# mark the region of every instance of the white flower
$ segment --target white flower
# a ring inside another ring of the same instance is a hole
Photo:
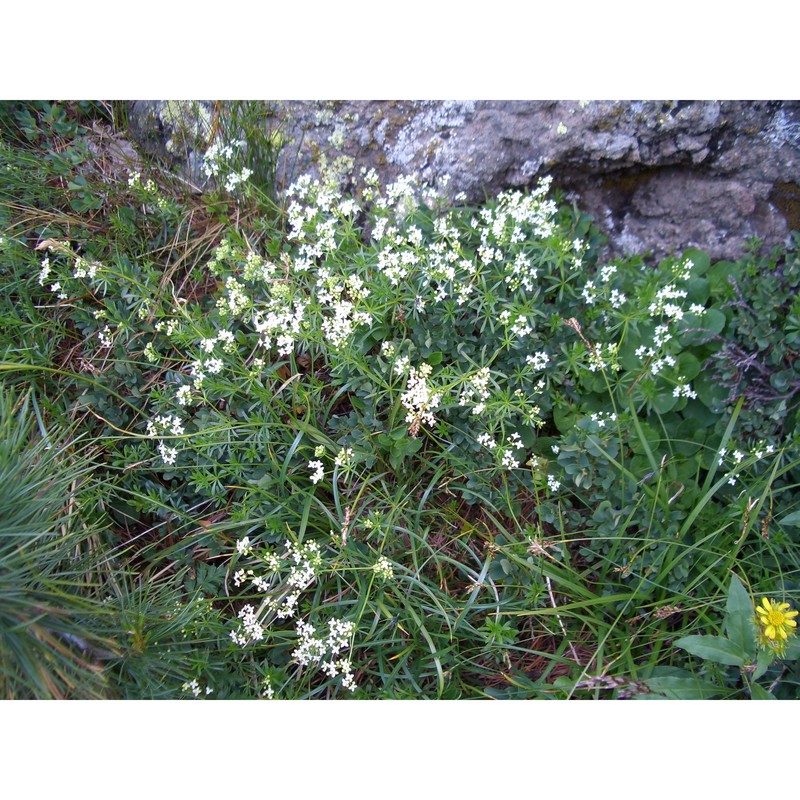
[[[163,461],[167,465],[174,465],[177,457],[177,449],[167,447],[163,442],[159,442],[158,449]]]
[[[187,385],[182,385],[178,390],[176,394],[176,399],[179,405],[184,406],[190,404],[191,400],[191,388]]]
[[[514,457],[511,451],[506,451],[503,455],[501,460],[502,466],[508,469],[515,469],[519,467],[520,463]]]
[[[544,351],[539,351],[526,357],[526,361],[535,371],[543,370],[548,365],[550,358],[548,354]]]
[[[477,436],[477,442],[490,450],[493,450],[497,448],[497,442],[487,433],[482,433]]]
[[[100,339],[102,347],[111,347],[112,343],[110,326],[106,325],[102,330],[98,332],[98,338]]]
[[[250,544],[250,540],[248,536],[245,536],[242,540],[237,540],[236,545],[237,552],[241,555],[251,552]]]
[[[422,422],[432,426],[435,422],[433,411],[439,406],[441,395],[433,391],[427,381],[432,371],[432,366],[423,363],[418,370],[414,367],[410,367],[410,372],[407,382],[406,392],[401,396],[401,402],[407,410],[406,421],[412,425]]]
[[[324,469],[322,461],[318,460],[313,460],[308,463],[308,468],[314,471],[310,477],[312,484],[317,484],[324,476]]]
[[[373,572],[378,576],[386,580],[391,580],[394,576],[392,563],[385,556],[381,556],[378,560],[372,567]]]
[[[249,642],[263,640],[265,631],[263,627],[260,623],[256,612],[253,606],[248,604],[241,609],[238,616],[241,621],[237,629],[231,632],[230,636],[233,641],[241,647],[245,647]]]
[[[335,458],[335,462],[336,466],[341,467],[346,467],[350,462],[353,456],[353,452],[352,448],[346,447],[339,452]]]

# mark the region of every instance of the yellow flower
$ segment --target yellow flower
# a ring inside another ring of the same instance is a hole
[[[794,619],[798,614],[798,610],[790,610],[790,603],[781,603],[762,598],[761,605],[756,607],[757,618],[760,628],[760,638],[763,644],[769,646],[777,652],[784,651],[786,641],[789,636],[795,635],[797,624]]]

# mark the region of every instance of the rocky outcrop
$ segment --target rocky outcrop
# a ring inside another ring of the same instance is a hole
[[[279,117],[282,130],[292,144],[284,149],[283,173],[297,175],[315,169],[323,153],[329,160],[342,155],[352,158],[356,167],[375,168],[386,181],[410,172],[437,186],[449,175],[448,192],[476,203],[505,189],[529,187],[547,173],[578,207],[591,214],[608,236],[610,253],[651,252],[656,258],[691,245],[708,250],[715,258],[734,258],[742,254],[745,238],[756,235],[770,244],[783,243],[790,229],[800,229],[800,102],[791,101],[363,101],[319,102],[280,102]],[[168,141],[176,141],[168,120],[159,123]],[[131,119],[142,119],[146,106],[135,103]],[[170,118],[180,117],[171,107]]]

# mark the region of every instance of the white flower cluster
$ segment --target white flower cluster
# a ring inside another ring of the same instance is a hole
[[[340,652],[348,647],[355,627],[353,622],[331,619],[328,623],[328,636],[317,636],[315,628],[309,623],[299,620],[296,627],[300,642],[291,655],[301,666],[319,665],[320,670],[332,678],[341,674],[343,687],[353,692],[357,688],[352,672],[352,666],[349,658],[337,658]]]
[[[230,632],[230,637],[235,644],[244,647],[252,641],[260,641],[264,639],[265,630],[259,621],[257,612],[252,605],[247,604],[239,611],[238,616],[240,622],[236,629]]]
[[[393,210],[396,218],[401,220],[414,212],[419,204],[420,187],[415,177],[410,175],[401,175],[392,183],[386,186],[384,197],[377,198],[375,202],[376,207]]]
[[[109,325],[107,324],[97,334],[100,341],[102,347],[111,347],[113,343],[112,332]]]
[[[501,193],[496,209],[484,209],[479,212],[480,221],[484,223],[479,251],[479,256],[484,265],[504,259],[503,247],[528,241],[545,239],[552,235],[555,229],[556,204],[551,200],[545,199],[552,181],[549,176],[542,179],[535,190],[527,194],[517,191]],[[507,281],[511,289],[522,287],[529,291],[533,289],[537,274],[536,268],[531,268],[529,260],[522,256],[507,267]]]
[[[677,360],[667,351],[668,343],[673,339],[672,324],[685,318],[685,311],[677,302],[687,297],[687,291],[679,288],[674,284],[668,284],[657,291],[648,308],[649,314],[659,323],[655,326],[651,345],[639,345],[634,354],[641,359],[649,359],[648,369],[651,376],[657,376],[666,368],[671,368],[677,366]],[[683,376],[679,376],[672,392],[675,398],[683,397],[694,399],[698,396]],[[689,278],[694,264],[690,259],[685,259],[673,267],[673,273],[676,278],[684,280]],[[689,309],[689,313],[699,316],[705,313],[705,307],[694,302]]]
[[[768,455],[774,454],[776,449],[774,444],[761,440],[751,448],[748,454],[737,448],[730,454],[735,466],[741,464],[748,455],[757,461]],[[728,454],[727,448],[722,448],[719,453],[718,465],[722,466]]]
[[[598,428],[603,429],[606,427],[607,423],[612,422],[612,423],[617,421],[617,414],[613,412],[595,412],[590,415],[590,419],[597,424]]]
[[[495,450],[498,446],[496,441],[490,434],[486,433],[482,433],[477,436],[477,442],[481,445],[485,447],[490,450]]]
[[[212,375],[219,374],[222,370],[224,365],[222,360],[217,357],[214,357],[203,360],[202,358],[194,360],[190,367],[190,373],[193,378],[193,384],[196,389],[200,389],[207,375]],[[202,342],[214,342],[207,339]]]
[[[318,545],[313,541],[300,545],[296,545],[287,540],[285,544],[285,553],[278,555],[270,551],[258,556],[267,570],[267,574],[257,574],[253,568],[239,569],[233,575],[234,586],[238,587],[248,581],[259,591],[268,596],[261,608],[262,615],[273,614],[279,619],[290,618],[295,615],[301,593],[316,580],[318,569],[322,563]],[[238,541],[236,546],[238,555],[254,555],[249,540],[246,536],[245,539]]]
[[[178,415],[161,415],[147,422],[147,436],[151,438],[156,438],[168,435],[179,436],[184,433],[183,423]],[[166,465],[172,465],[176,462],[178,451],[176,447],[168,447],[162,439],[158,444],[157,448],[162,459]]]
[[[137,171],[135,172],[129,172],[128,183],[129,187],[143,190],[147,192],[156,192],[156,185],[150,178],[144,185],[141,180],[141,173]]]
[[[255,329],[261,336],[261,343],[268,351],[275,343],[279,356],[288,356],[292,351],[298,338],[301,334],[307,303],[300,301],[291,302],[288,298],[284,298],[279,295],[272,300],[269,307],[266,311],[258,311],[253,316],[253,325]]]
[[[192,396],[191,393],[191,388],[187,385],[183,385],[177,390],[176,395],[176,399],[179,405],[183,406],[190,405]]]
[[[618,267],[614,265],[603,265],[599,270],[597,277],[597,282],[593,280],[587,280],[581,292],[581,296],[588,305],[595,305],[596,301],[602,296],[613,309],[620,309],[627,301],[627,296],[618,289],[610,286],[613,276],[618,273]]]
[[[428,381],[433,369],[429,364],[423,363],[418,370],[414,367],[410,367],[410,373],[407,380],[406,390],[401,399],[402,404],[407,410],[405,421],[417,429],[422,421],[431,427],[435,422],[433,412],[440,404],[441,394],[433,391]]]
[[[394,577],[393,566],[387,557],[381,556],[372,566],[373,572],[379,577],[385,580],[390,580]]]
[[[546,368],[550,361],[550,356],[544,351],[540,351],[526,356],[526,363],[530,365],[535,371],[541,371]]]
[[[73,267],[72,278],[94,280],[97,276],[98,271],[103,269],[102,264],[93,261],[89,261],[80,256],[75,256]],[[53,267],[48,254],[41,262],[38,282],[40,286],[44,286],[49,280]],[[52,253],[71,254],[68,243],[64,243],[53,240],[48,240],[47,250]],[[67,300],[67,289],[59,279],[50,284],[49,288],[52,293],[56,294],[59,300]]]
[[[682,309],[674,303],[668,303],[667,300],[687,298],[687,293],[685,290],[677,289],[672,283],[658,290],[654,299],[648,309],[651,316],[655,317],[662,314],[672,319],[680,319],[684,316]]]
[[[513,263],[507,267],[505,281],[511,290],[515,290],[522,287],[528,292],[532,292],[535,287],[535,283],[538,277],[538,268],[531,266],[531,260],[522,253],[518,253]]]
[[[596,345],[592,348],[587,350],[587,367],[592,372],[609,369],[616,372],[620,370],[620,366],[617,359],[619,346],[619,343],[609,343],[604,345]]]
[[[333,349],[338,349],[348,343],[353,332],[358,326],[369,324],[372,319],[368,313],[356,310],[354,304],[345,299],[333,305],[333,317],[324,317],[322,321],[322,332]]]
[[[461,393],[459,400],[459,406],[465,406],[472,402],[475,402],[472,412],[473,415],[480,415],[485,411],[486,403],[490,396],[489,386],[490,376],[490,371],[488,367],[484,367],[479,370],[467,380],[467,384]]]
[[[313,181],[309,175],[302,176],[289,187],[287,198],[294,198],[286,211],[290,227],[288,239],[299,244],[298,256],[294,264],[295,271],[305,271],[314,267],[316,261],[335,251],[337,247],[335,233],[342,216],[357,213],[358,207],[355,201],[342,203],[339,187],[352,169],[352,160],[345,157],[334,159],[332,165],[324,164],[319,178]]]
[[[501,460],[501,464],[504,468],[509,469],[515,469],[520,467],[520,462],[516,459],[514,455],[513,450],[508,449],[503,452]]]
[[[678,379],[678,384],[674,387],[673,396],[677,398],[682,397],[686,397],[692,399],[697,399],[697,393],[693,391],[690,385],[682,375]]]
[[[240,151],[244,145],[244,141],[238,140],[225,145],[216,142],[210,146],[204,155],[202,169],[207,178],[217,177],[223,180],[226,190],[232,194],[238,185],[247,181],[252,174],[250,169],[244,168],[239,171],[233,169],[231,163],[235,156],[235,151]]]
[[[341,449],[335,458],[334,462],[337,467],[344,468],[348,467],[352,460],[354,453],[352,448],[346,447]]]
[[[159,320],[155,326],[155,330],[160,332],[163,331],[167,337],[172,337],[178,329],[178,321],[173,319],[168,320]]]
[[[270,680],[268,676],[263,680],[262,685],[263,689],[259,697],[265,698],[271,700],[274,698],[275,693]]]
[[[322,461],[318,460],[313,460],[308,463],[308,469],[313,470],[310,479],[311,483],[315,485],[323,479],[324,475],[324,469]]]
[[[509,469],[516,469],[521,466],[521,462],[516,458],[516,453],[525,447],[519,433],[515,431],[508,436],[508,440],[506,446],[502,451],[500,462],[502,467]]]
[[[252,307],[252,300],[248,295],[244,285],[233,276],[229,276],[225,281],[225,285],[227,292],[227,296],[218,299],[217,304],[221,316],[225,317],[230,316],[235,317],[243,315],[246,311]]]
[[[367,298],[370,293],[359,276],[354,274],[340,277],[333,275],[327,268],[320,268],[317,273],[316,290],[318,300],[333,311],[333,317],[325,316],[322,320],[322,331],[332,348],[337,349],[346,344],[357,326],[367,324],[371,321],[370,315],[363,311],[357,309],[357,303]]]
[[[196,678],[191,681],[184,683],[182,686],[182,691],[187,693],[191,692],[195,698],[199,697],[201,695],[202,691]],[[205,689],[204,694],[207,696],[213,693],[213,689],[207,685]]]
[[[246,261],[242,271],[242,276],[244,280],[251,282],[261,282],[268,286],[278,275],[279,269],[277,265],[264,259],[254,251],[250,251],[247,255]]]
[[[75,260],[73,271],[73,278],[80,279],[87,278],[92,281],[96,276],[97,272],[101,265],[96,262],[89,262],[79,256]]]
[[[145,357],[149,363],[156,363],[159,358],[158,354],[152,342],[149,342],[145,347],[143,353]]]
[[[41,267],[38,279],[39,286],[43,286],[48,279],[51,271],[51,265],[49,256],[45,256],[45,258],[41,262]]]
[[[239,555],[247,555],[252,553],[251,543],[249,536],[245,536],[242,540],[237,540],[236,545],[236,550]]]

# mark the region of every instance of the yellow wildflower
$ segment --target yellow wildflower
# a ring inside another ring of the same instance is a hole
[[[794,619],[799,612],[791,609],[790,603],[782,603],[762,597],[761,605],[756,607],[757,621],[759,625],[760,637],[762,644],[767,645],[779,653],[783,651],[788,637],[795,635],[797,624]]]

